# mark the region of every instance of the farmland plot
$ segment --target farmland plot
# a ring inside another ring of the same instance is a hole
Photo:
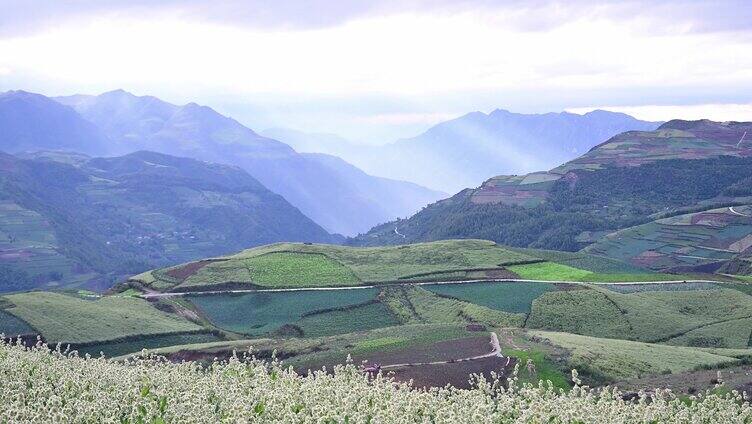
[[[557,290],[553,284],[541,283],[513,282],[509,283],[503,282],[490,282],[488,283],[453,284],[439,284],[423,286],[424,288],[441,295],[448,296],[479,305],[494,309],[512,313],[529,313],[532,301],[547,291]]]
[[[353,289],[351,290],[276,292],[261,292],[238,294],[222,294],[192,295],[187,298],[216,326],[234,332],[251,335],[259,335],[272,332],[287,324],[294,325],[300,321],[311,331],[318,333],[326,332],[314,325],[313,312],[325,313],[340,310],[338,320],[341,320],[345,308],[352,307],[373,301],[378,293],[378,289]],[[367,309],[363,312],[374,313],[373,309]],[[328,317],[334,318],[334,313]]]
[[[134,336],[199,331],[203,328],[181,317],[160,311],[141,298],[118,296],[110,296],[95,300],[83,300],[77,297],[51,292],[30,292],[5,296],[13,305],[7,311],[29,323],[50,343],[69,343],[74,344],[93,343]]]

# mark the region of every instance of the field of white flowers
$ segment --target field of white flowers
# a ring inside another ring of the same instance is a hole
[[[30,349],[2,342],[0,346],[0,423],[39,422],[135,423],[216,422],[351,423],[435,423],[592,422],[743,423],[752,422],[752,408],[739,394],[701,396],[692,402],[683,402],[664,391],[636,402],[623,401],[619,393],[610,390],[597,392],[578,385],[570,392],[558,392],[544,385],[504,389],[499,381],[479,381],[477,388],[471,390],[439,389],[420,391],[393,382],[382,376],[369,380],[354,365],[338,366],[333,374],[319,372],[303,377],[277,363],[246,358],[247,362],[235,359],[203,368],[195,363],[172,364],[153,356],[121,364],[102,358],[89,359],[50,350],[40,344]]]

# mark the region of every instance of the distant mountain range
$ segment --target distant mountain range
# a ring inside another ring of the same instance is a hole
[[[406,220],[398,220],[377,227],[349,242],[356,245],[398,244],[453,238],[483,238],[509,245],[575,251],[596,242],[590,252],[629,261],[636,265],[662,269],[689,270],[714,264],[715,268],[723,267],[728,260],[735,269],[752,270],[747,264],[752,253],[752,215],[747,208],[729,210],[729,206],[752,205],[752,140],[746,137],[752,133],[752,123],[674,120],[664,124],[654,131],[630,131],[617,135],[577,158],[549,171],[517,176],[496,176],[475,189],[466,189],[451,197],[433,204]],[[649,225],[604,237],[614,231],[653,222]],[[679,221],[663,219],[673,216],[682,217]]]
[[[144,150],[239,166],[261,182],[264,186],[281,195],[305,214],[330,232],[351,235],[366,231],[373,225],[413,213],[426,204],[443,197],[443,193],[409,183],[370,176],[343,161],[318,155],[301,155],[284,143],[261,136],[234,120],[218,113],[211,108],[192,103],[179,107],[150,96],[135,96],[120,89],[97,96],[77,95],[53,99],[40,95],[18,91],[5,93],[0,98],[0,149],[12,153],[37,150],[64,150],[99,156],[124,154]]]
[[[520,114],[498,109],[488,114],[475,112],[438,124],[418,136],[382,146],[362,146],[329,134],[307,134],[291,130],[273,129],[264,132],[303,151],[333,154],[345,159],[371,174],[415,182],[421,185],[454,193],[466,187],[476,187],[491,175],[524,173],[549,169],[583,154],[598,144],[617,134],[632,130],[653,130],[661,123],[641,121],[624,114],[598,110],[581,115],[572,113]]]
[[[119,157],[91,158],[82,155],[56,152],[41,152],[20,157],[0,153],[0,269],[11,269],[26,275],[11,281],[0,281],[0,290],[26,289],[47,284],[98,283],[105,286],[119,276],[140,272],[157,264],[170,264],[196,258],[223,254],[251,246],[281,241],[332,242],[339,241],[277,194],[272,193],[241,168],[209,163],[152,152],[138,152]]]

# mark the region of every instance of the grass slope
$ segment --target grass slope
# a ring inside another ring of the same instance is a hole
[[[752,318],[752,297],[735,290],[727,289],[707,289],[684,291],[647,291],[628,293],[618,293],[591,285],[591,289],[551,292],[545,293],[533,301],[531,313],[526,323],[527,327],[586,335],[604,338],[625,339],[647,342],[669,342],[709,347],[747,348],[751,328],[747,319]]]
[[[32,326],[50,343],[68,343],[77,344],[104,341],[133,336],[198,331],[201,327],[175,315],[170,315],[151,306],[147,301],[132,297],[110,296],[95,300],[85,300],[64,294],[48,292],[30,292],[5,296],[14,305],[6,310],[22,319]]]
[[[703,367],[711,367],[739,363],[737,359],[707,352],[693,348],[644,343],[631,341],[599,338],[556,332],[532,331],[529,333],[548,340],[553,344],[562,347],[570,352],[569,363],[575,368],[597,373],[609,380],[636,378],[646,375],[654,374],[683,372]]]

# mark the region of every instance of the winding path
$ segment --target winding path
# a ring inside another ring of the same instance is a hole
[[[382,370],[396,368],[408,367],[412,366],[435,365],[470,361],[493,357],[505,358],[502,354],[500,344],[496,332],[491,332],[490,335],[491,339],[490,343],[493,349],[490,353],[470,357],[460,358],[448,360],[428,362],[406,363],[383,365],[380,367]],[[505,367],[509,365],[511,358],[507,357],[507,361]]]
[[[752,217],[752,216],[741,213],[735,210],[733,206],[731,206],[730,208],[729,206],[729,211],[733,214],[738,215],[736,216],[748,217]]]
[[[737,142],[736,148],[739,148],[741,144],[744,140],[747,134],[747,131],[745,131],[742,136],[738,143]]]
[[[398,231],[398,227],[397,229],[396,225],[394,231],[396,235],[401,236],[404,240],[406,237],[406,236]]]

